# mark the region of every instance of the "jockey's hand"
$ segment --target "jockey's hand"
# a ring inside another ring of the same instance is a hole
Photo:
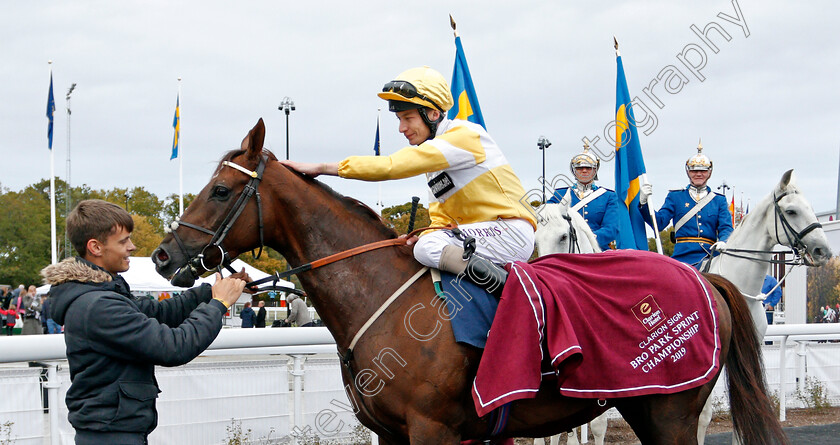
[[[641,206],[642,205],[647,204],[650,196],[652,195],[652,184],[646,183],[641,185],[640,190],[639,202]]]
[[[230,277],[242,280],[246,283],[253,281],[250,276],[246,273],[244,266],[241,271],[231,274]],[[246,287],[243,291],[249,294],[254,294],[257,289],[257,286],[251,286],[250,288]]]
[[[296,171],[307,175],[314,178],[322,174],[336,176],[338,175],[338,163],[305,163],[286,160],[281,160],[280,163],[289,168]]]
[[[418,240],[418,236],[414,235],[409,238],[407,234],[403,234],[405,235],[400,235],[398,238],[402,240],[405,240],[405,244],[408,246],[412,245]]]
[[[718,241],[711,246],[710,250],[713,252],[718,251],[716,252],[721,252],[725,250],[726,248],[726,242],[722,241]]]

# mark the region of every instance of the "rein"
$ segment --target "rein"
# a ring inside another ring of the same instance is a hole
[[[569,253],[581,252],[579,244],[576,230],[572,221],[572,217],[567,213],[563,217],[568,223],[570,228],[569,231]]]

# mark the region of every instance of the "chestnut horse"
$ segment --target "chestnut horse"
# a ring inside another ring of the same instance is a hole
[[[210,180],[152,255],[158,272],[180,285],[190,285],[198,274],[264,244],[279,251],[291,264],[304,270],[297,276],[335,340],[343,360],[342,375],[359,420],[378,435],[381,444],[459,444],[460,440],[490,437],[491,416],[477,417],[470,390],[483,351],[455,342],[445,307],[439,303],[429,274],[414,260],[410,246],[397,245],[366,252],[322,266],[317,260],[364,245],[398,237],[373,211],[356,200],[340,196],[322,183],[287,169],[270,153],[262,149],[266,130],[261,119],[242,142],[241,149],[227,153]],[[496,437],[544,437],[583,424],[615,405],[644,444],[696,444],[697,418],[718,377],[704,385],[678,393],[611,399],[602,407],[597,400],[561,397],[552,383],[545,383],[535,398],[512,402],[505,428]],[[737,290],[727,281],[712,275],[705,277],[712,284],[718,312],[721,358],[727,369],[734,426],[745,444],[788,443],[767,396],[759,349],[748,312]],[[398,297],[395,291],[420,274]]]

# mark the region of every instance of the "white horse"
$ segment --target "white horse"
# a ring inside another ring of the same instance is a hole
[[[545,204],[539,211],[539,221],[537,230],[535,234],[535,241],[539,255],[544,255],[556,253],[597,253],[601,251],[594,234],[584,219],[578,212],[570,211],[566,204]],[[596,445],[603,445],[608,422],[607,414],[605,413],[590,422]],[[567,445],[579,445],[576,427],[567,436]],[[559,434],[551,437],[550,445],[559,445]],[[545,445],[544,438],[534,439],[534,445]]]
[[[771,193],[756,206],[730,236],[722,253],[713,258],[708,268],[709,272],[719,274],[734,283],[744,294],[754,320],[757,338],[762,339],[767,329],[767,323],[761,290],[764,278],[768,274],[772,261],[774,245],[782,245],[792,248],[807,266],[819,266],[825,264],[832,256],[828,241],[810,204],[796,185],[793,170],[788,170],[782,177]],[[537,229],[537,243],[540,254],[569,252],[568,244],[564,244],[556,234],[562,231],[569,232],[563,218],[550,217],[561,210],[539,213],[545,220]],[[703,445],[707,428],[711,420],[713,411],[710,397],[701,415],[698,430],[698,444]],[[596,420],[591,423],[597,441]],[[602,424],[605,432],[605,418]],[[578,231],[587,230],[582,227]],[[556,443],[552,438],[552,445]]]
[[[827,238],[810,204],[796,185],[793,170],[788,170],[782,177],[771,193],[760,202],[731,234],[723,251],[711,260],[707,271],[723,276],[736,285],[745,297],[754,322],[757,337],[762,340],[768,327],[763,301],[765,297],[761,292],[764,279],[771,267],[774,246],[783,245],[793,249],[806,266],[819,266],[824,264],[833,256]],[[703,445],[706,431],[712,417],[711,397],[709,398],[700,417],[698,432],[698,444]]]

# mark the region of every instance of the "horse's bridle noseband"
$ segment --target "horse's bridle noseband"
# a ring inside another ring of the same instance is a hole
[[[189,258],[185,265],[194,278],[200,277],[199,266],[207,271],[215,269],[220,270],[224,267],[232,273],[237,273],[230,265],[232,260],[222,244],[227,235],[246,206],[251,197],[255,195],[258,213],[260,246],[258,253],[254,254],[254,258],[259,258],[262,252],[264,243],[264,236],[261,200],[258,187],[267,163],[267,155],[262,155],[256,170],[252,171],[230,161],[223,161],[221,166],[227,166],[243,172],[251,178],[218,228],[215,232],[200,226],[182,221],[178,217],[166,231],[172,234],[184,256]],[[201,250],[196,256],[190,256],[185,245],[178,235],[177,228],[181,226],[194,229],[212,236],[211,240]],[[221,260],[217,266],[209,267],[204,262],[208,249],[218,249],[221,254]]]

